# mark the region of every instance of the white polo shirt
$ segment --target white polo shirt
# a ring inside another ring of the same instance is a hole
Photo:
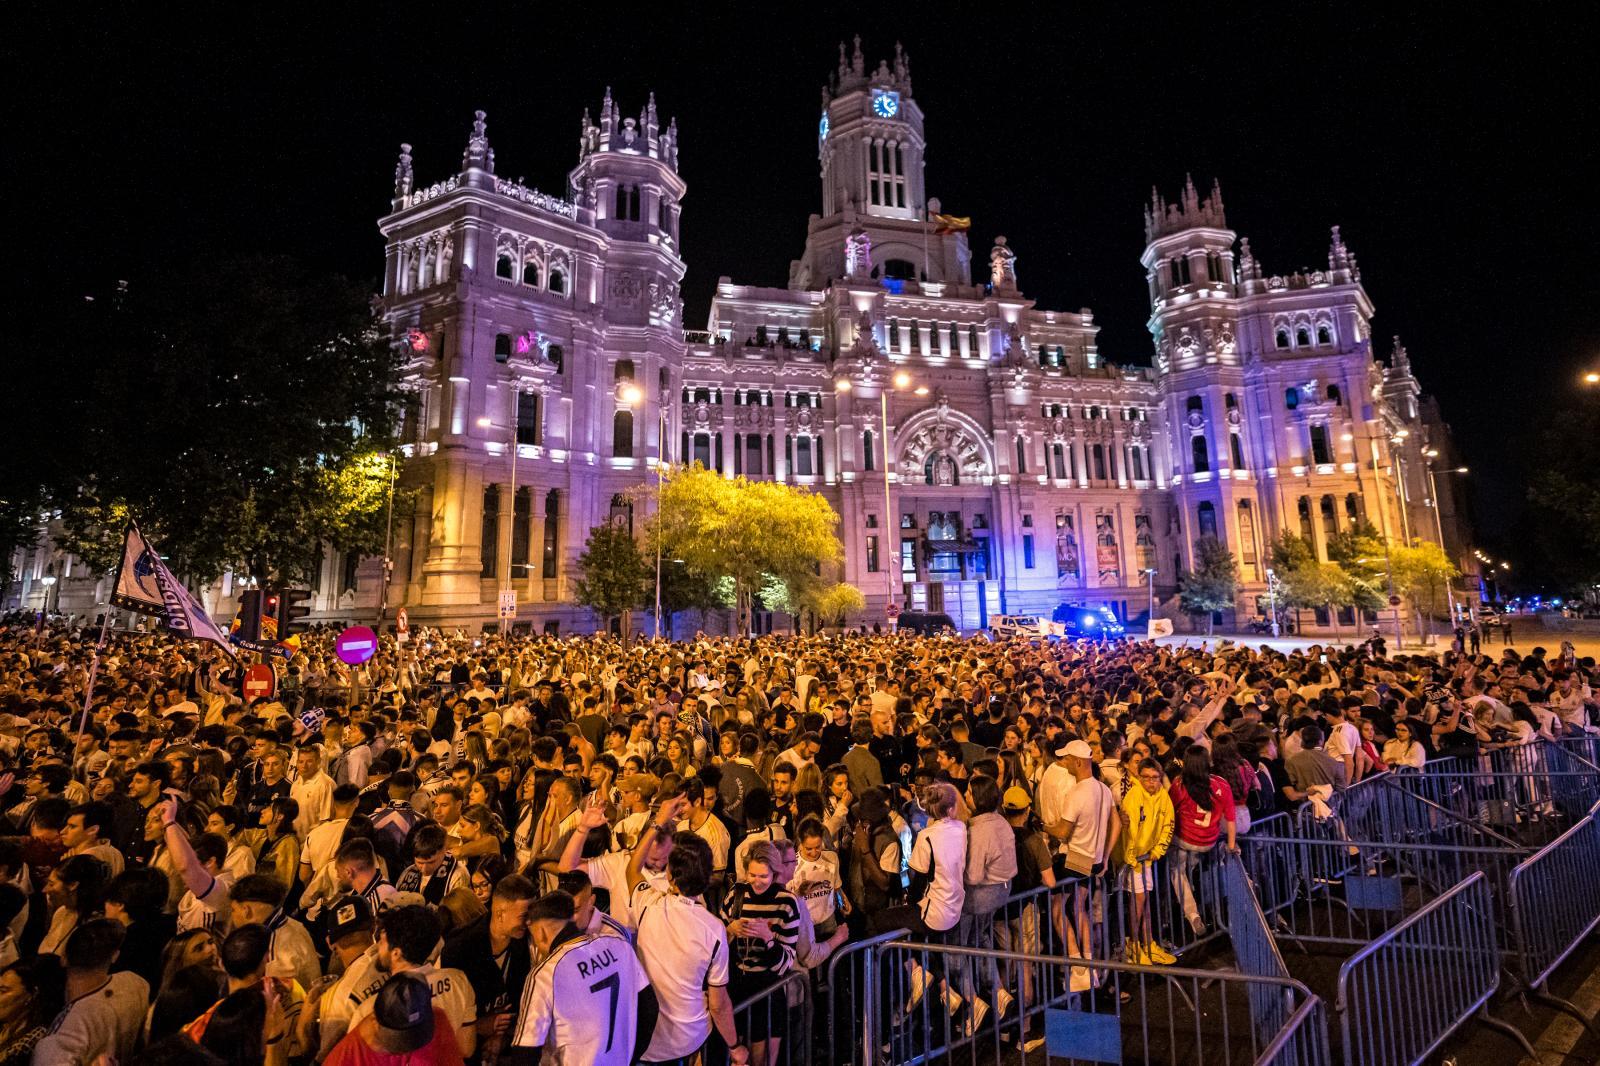
[[[658,998],[659,1017],[644,1059],[651,1061],[668,1061],[693,1055],[705,1044],[712,1025],[705,994],[709,987],[725,987],[728,981],[728,943],[725,925],[699,903],[673,892],[663,892],[647,884],[639,884],[634,890],[629,903],[637,919],[637,953]]]
[[[512,1045],[527,1048],[554,1045],[564,1060],[602,1066],[627,1066],[631,1063],[637,1031],[637,1005],[639,992],[650,982],[632,947],[621,936],[580,934],[559,943],[526,982]]]

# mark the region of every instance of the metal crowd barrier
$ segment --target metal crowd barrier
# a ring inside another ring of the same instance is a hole
[[[1406,1066],[1423,1061],[1468,1019],[1484,1010],[1500,985],[1500,964],[1488,879],[1478,871],[1352,955],[1340,968],[1336,1004],[1346,1066]]]
[[[857,1061],[913,1066],[931,1062],[981,1064],[1024,1062],[1195,1064],[1269,1063],[1284,1066],[1325,1066],[1329,1062],[1326,1020],[1320,1001],[1305,985],[1292,979],[1172,967],[1150,968],[1121,962],[1035,955],[893,940],[867,950],[873,991],[883,998],[879,1009],[867,1012],[871,1027]],[[964,965],[980,966],[990,959],[1014,975],[1033,971],[1040,997],[1024,1005],[1019,981],[1003,984],[979,1012],[968,999],[950,1000],[948,978]],[[1281,1002],[1280,1024],[1264,1034],[1253,1023],[1253,1002],[1264,997]]]
[[[1221,863],[1222,881],[1227,900],[1229,924],[1228,928],[1239,970],[1244,974],[1286,980],[1291,977],[1241,861]],[[1251,1019],[1259,1037],[1267,1042],[1287,1025],[1290,1006],[1273,986],[1263,985],[1250,988]]]
[[[1550,976],[1600,923],[1600,826],[1600,805],[1563,835],[1512,869],[1509,880],[1510,924],[1517,976],[1528,990],[1593,1027],[1593,1023],[1572,1004],[1551,995],[1546,987]]]
[[[802,969],[785,975],[757,993],[733,1004],[735,1030],[748,1049],[764,1043],[771,1052],[764,1060],[768,1066],[808,1066],[812,1061],[812,1000],[809,975]],[[720,1045],[721,1041],[713,1028],[712,1043]],[[712,1054],[707,1061],[727,1061]],[[725,1054],[726,1048],[713,1048]]]
[[[1330,818],[1318,818],[1312,805],[1305,805],[1296,812],[1295,835],[1314,839],[1333,837],[1397,843],[1429,843],[1491,847],[1520,847],[1514,840],[1465,819],[1457,813],[1400,784],[1403,775],[1385,774],[1370,778],[1334,797],[1330,805],[1335,814]]]
[[[1464,821],[1508,829],[1567,819],[1577,820],[1600,799],[1600,773],[1587,770],[1553,771],[1531,767],[1513,772],[1479,772],[1409,775],[1393,778],[1392,783],[1445,808]]]
[[[1300,943],[1322,943],[1361,947],[1480,871],[1486,876],[1497,908],[1495,920],[1503,920],[1511,870],[1528,855],[1525,849],[1448,844],[1398,843],[1337,838],[1268,837],[1252,833],[1240,839],[1241,857],[1255,887],[1262,909],[1280,935]]]

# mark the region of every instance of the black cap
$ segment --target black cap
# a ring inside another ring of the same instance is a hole
[[[409,1054],[427,1045],[433,1039],[434,1029],[432,993],[427,983],[419,977],[408,973],[393,975],[379,990],[374,1007],[376,1026],[374,1040],[380,1049],[393,1054]]]
[[[336,943],[351,933],[373,930],[374,920],[371,906],[365,898],[359,895],[346,895],[335,901],[330,912],[328,939],[330,943]]]

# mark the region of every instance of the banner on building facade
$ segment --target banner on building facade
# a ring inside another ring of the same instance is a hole
[[[164,629],[178,636],[213,642],[231,654],[235,654],[227,635],[209,616],[201,604],[173,574],[135,525],[130,523],[126,534],[124,549],[117,573],[112,600],[114,605],[158,617]]]

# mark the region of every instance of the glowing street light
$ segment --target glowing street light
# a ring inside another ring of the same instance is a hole
[[[1585,385],[1600,385],[1600,371],[1589,371],[1583,375],[1582,380]]]
[[[889,477],[891,464],[888,416],[888,396],[891,388],[880,388],[880,424],[882,439],[882,461],[884,481],[884,521],[882,526],[885,542],[880,552],[880,560],[885,570],[887,601],[890,606],[896,602],[895,583],[895,569],[899,564],[898,544],[893,561],[889,558],[887,538],[890,530],[898,529],[898,523],[892,520],[892,502]],[[895,373],[891,379],[892,389],[902,391],[909,390],[919,397],[929,395],[928,386],[915,385],[911,374],[903,370]],[[834,381],[835,392],[842,394],[851,393],[853,386],[848,379],[840,378]]]

